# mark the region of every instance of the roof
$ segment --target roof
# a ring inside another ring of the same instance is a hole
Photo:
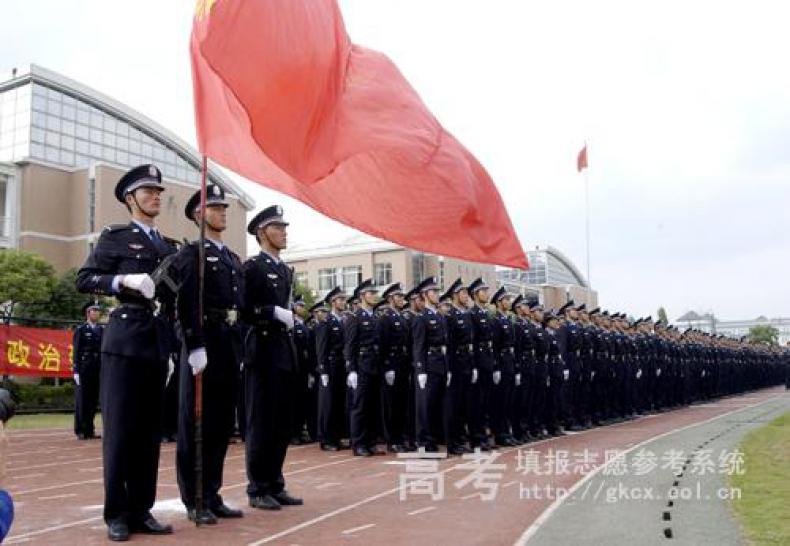
[[[122,103],[87,86],[58,73],[32,63],[28,70],[11,79],[0,82],[0,91],[16,87],[31,82],[47,86],[90,104],[126,122],[175,151],[191,162],[192,166],[200,170],[202,165],[202,156],[197,150],[175,134],[153,120]],[[255,200],[226,175],[210,163],[209,168],[209,178],[239,198],[242,204],[249,210],[255,208]]]
[[[360,253],[405,250],[403,246],[362,233],[358,233],[339,241],[290,247],[282,253],[283,259],[288,262],[335,256],[359,254]]]

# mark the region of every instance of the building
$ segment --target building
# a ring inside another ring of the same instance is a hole
[[[778,341],[781,346],[790,342],[790,317],[768,318],[761,316],[754,319],[738,320],[720,320],[710,313],[706,313],[701,315],[693,311],[689,311],[677,319],[674,324],[680,328],[691,328],[714,334],[719,334],[735,338],[740,338],[748,335],[751,328],[758,326],[772,326],[779,332]]]
[[[296,280],[320,298],[335,286],[341,286],[349,294],[363,279],[372,278],[378,288],[384,287],[394,282],[401,282],[407,290],[427,276],[436,276],[441,286],[446,287],[460,276],[467,283],[481,276],[492,287],[497,286],[495,269],[493,265],[474,263],[435,255],[405,248],[396,244],[363,234],[358,234],[333,244],[304,247],[292,247],[283,252],[282,258],[294,268]]]
[[[164,233],[176,239],[195,239],[197,229],[183,217],[184,204],[200,185],[201,157],[195,149],[161,125],[115,100],[66,77],[32,64],[28,71],[0,82],[0,248],[16,248],[41,254],[59,271],[80,266],[105,225],[128,221],[128,213],[116,200],[113,193],[116,182],[129,168],[151,162],[161,169],[166,187],[161,215],[156,221]],[[240,187],[213,166],[208,173],[209,181],[225,187],[230,203],[227,234],[228,244],[243,257],[246,253],[246,213],[254,207],[254,202]]]
[[[507,269],[499,269],[496,274],[498,282],[507,287],[509,291],[525,295],[529,301],[537,301],[547,308],[558,308],[571,299],[577,304],[585,303],[589,309],[598,306],[598,296],[578,269],[568,258],[555,248],[550,246],[539,246],[532,250],[526,252],[530,266],[529,270]]]

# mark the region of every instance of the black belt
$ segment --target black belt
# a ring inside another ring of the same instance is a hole
[[[134,303],[128,302],[130,303],[121,303],[118,308],[124,308],[138,310],[144,310],[153,312],[156,308],[154,301],[148,304],[138,303]]]
[[[369,354],[378,354],[379,349],[378,346],[370,346],[366,347],[362,347],[358,350],[360,355]]]
[[[428,348],[428,353],[432,353],[441,352],[442,354],[446,354],[446,346],[442,345],[443,346],[432,346]]]
[[[469,354],[473,352],[473,345],[471,344],[465,344],[458,346],[456,349],[456,354],[460,353]]]
[[[504,347],[499,350],[500,355],[507,354],[514,354],[514,347]]]
[[[239,311],[236,309],[214,308],[207,308],[204,312],[204,319],[220,322],[224,322],[231,326],[235,325],[239,319]]]

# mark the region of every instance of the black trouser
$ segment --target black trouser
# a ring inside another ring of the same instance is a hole
[[[75,433],[89,436],[93,436],[95,432],[94,421],[98,406],[100,387],[100,376],[101,362],[98,358],[95,362],[87,363],[82,365],[80,371],[80,384],[75,391]]]
[[[491,417],[490,422],[492,433],[497,443],[511,435],[510,424],[510,411],[513,403],[514,383],[514,374],[502,371],[499,384],[493,385],[490,412]]]
[[[471,441],[477,444],[483,444],[488,442],[488,434],[487,427],[488,423],[493,385],[492,375],[492,371],[478,368],[478,379],[475,385],[473,385],[471,396],[475,401],[473,412],[469,416]]]
[[[247,429],[246,434],[246,461],[248,481],[247,493],[250,498],[283,492],[285,485],[282,469],[291,433],[292,410],[295,373],[271,366],[268,361],[245,366],[245,396]]]
[[[380,386],[381,376],[377,374],[370,374],[360,370],[357,374],[357,385],[355,389],[350,388],[351,399],[350,416],[350,431],[351,447],[356,448],[367,448],[376,444],[376,431],[380,428],[376,418],[380,416]]]
[[[301,439],[305,431],[311,439],[315,439],[316,435],[316,427],[317,409],[316,405],[317,389],[317,384],[318,380],[312,371],[305,370],[300,370],[296,375],[295,393],[296,399],[294,406],[294,417],[291,437],[294,439]],[[313,374],[314,381],[311,387],[309,384],[308,377]]]
[[[444,412],[445,420],[445,435],[448,440],[448,447],[457,447],[463,445],[466,439],[466,428],[468,424],[471,407],[470,400],[472,391],[471,378],[471,372],[454,372],[446,395]]]
[[[346,397],[346,375],[339,366],[329,374],[329,382],[326,387],[321,381],[321,376],[317,375],[318,389],[318,439],[321,444],[330,444],[339,445],[344,429]]]
[[[433,447],[443,442],[444,438],[442,423],[444,418],[443,413],[445,401],[447,376],[443,373],[427,373],[427,378],[425,388],[420,388],[418,376],[415,374],[416,422],[416,437],[418,447]]]
[[[408,409],[410,380],[410,370],[404,366],[395,371],[395,378],[392,386],[388,385],[382,376],[381,385],[382,415],[384,437],[388,445],[404,445],[406,441],[407,419],[412,412]]]
[[[103,458],[105,494],[104,519],[108,522],[124,518],[132,522],[146,517],[155,501],[161,438],[161,417],[167,362],[102,353],[101,399],[104,430],[103,439]]]
[[[209,508],[223,504],[219,493],[222,483],[224,463],[228,445],[235,423],[235,412],[238,395],[239,365],[232,346],[227,337],[206,337],[208,364],[202,375],[202,462],[203,506]],[[185,352],[180,369],[177,451],[177,478],[182,500],[187,508],[194,508],[196,492],[195,401],[195,380]]]

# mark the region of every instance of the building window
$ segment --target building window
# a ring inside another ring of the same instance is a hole
[[[308,288],[308,271],[297,271],[295,274],[295,280],[297,284],[304,288]]]
[[[392,263],[381,263],[379,264],[375,264],[374,268],[375,284],[378,286],[383,286],[388,285],[392,283]]]
[[[440,287],[444,288],[445,282],[445,263],[442,257],[439,259],[438,282]]]
[[[343,268],[342,273],[342,287],[347,293],[357,287],[362,282],[362,270],[361,266],[348,266]]]
[[[325,269],[319,269],[319,291],[325,292],[331,290],[336,284],[336,268],[327,268]]]

